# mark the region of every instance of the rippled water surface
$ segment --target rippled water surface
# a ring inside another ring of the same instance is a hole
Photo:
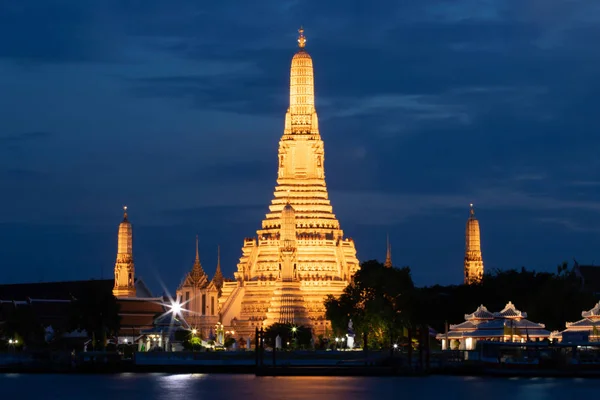
[[[8,374],[0,375],[0,391],[3,399],[57,399],[148,400],[161,399],[176,400],[180,399],[193,400],[207,399],[216,400],[252,399],[271,400],[315,399],[342,400],[365,399],[400,399],[410,395],[425,399],[530,400],[543,399],[594,399],[600,392],[600,380],[586,379],[557,379],[553,378],[521,379],[452,377],[442,376],[421,378],[287,377],[256,377],[252,375],[160,374],[124,374],[115,375],[36,375]]]

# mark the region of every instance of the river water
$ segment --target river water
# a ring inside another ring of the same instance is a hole
[[[600,380],[588,379],[531,378],[524,379],[510,378],[481,378],[438,376],[418,378],[364,377],[257,377],[250,375],[172,374],[140,374],[124,373],[112,375],[102,375],[0,374],[0,391],[2,399],[121,400],[180,400],[222,400],[275,400],[316,399],[339,400],[372,399],[380,400],[409,398],[430,399],[518,400],[557,399],[592,399],[597,397],[600,390]]]

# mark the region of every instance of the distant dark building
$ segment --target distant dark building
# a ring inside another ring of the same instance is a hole
[[[600,298],[600,266],[593,266],[579,265],[576,261],[573,270],[576,276],[580,279],[581,283],[581,289],[591,293],[598,298]]]
[[[43,327],[48,332],[68,332],[71,307],[71,302],[81,297],[86,293],[103,293],[112,294],[114,286],[114,280],[108,279],[106,280],[72,281],[0,285],[0,326],[4,323],[13,310],[18,307],[29,307]],[[125,298],[118,298],[120,322],[119,342],[127,340],[131,343],[139,336],[141,331],[153,327],[155,318],[165,312],[163,297],[153,297],[147,287],[141,279],[135,279],[135,285],[138,296],[145,297]]]

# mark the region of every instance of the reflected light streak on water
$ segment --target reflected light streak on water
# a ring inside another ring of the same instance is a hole
[[[163,373],[135,374],[128,373],[111,375],[46,375],[8,374],[0,375],[1,393],[17,399],[106,400],[165,400],[238,399],[281,400],[316,399],[340,400],[375,399],[380,400],[416,397],[420,399],[501,400],[522,400],[584,398],[596,398],[600,382],[592,379],[529,379],[525,378],[515,379],[437,376],[419,378],[392,378],[388,377],[374,378],[328,377],[256,377],[252,375],[170,374]]]

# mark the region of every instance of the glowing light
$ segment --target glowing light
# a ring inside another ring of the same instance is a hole
[[[197,329],[193,328],[195,329],[192,329],[192,334],[195,335],[197,334]]]
[[[171,303],[171,309],[172,313],[176,315],[180,313],[182,308],[180,303],[176,301]]]
[[[292,329],[292,332],[296,333],[295,332],[297,331],[297,327],[292,327],[291,331]]]
[[[393,344],[393,348],[396,349],[398,348],[398,344],[394,343],[396,344]]]

